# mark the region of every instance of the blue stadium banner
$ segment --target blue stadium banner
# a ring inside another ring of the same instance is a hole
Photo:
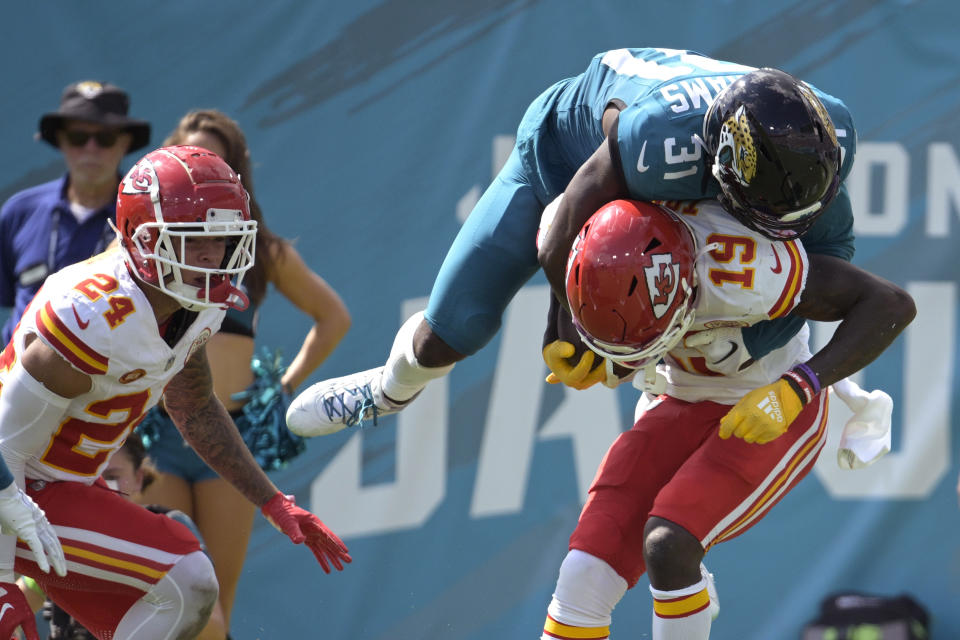
[[[528,103],[552,82],[581,72],[594,54],[610,48],[650,46],[685,48],[748,65],[780,67],[841,98],[851,109],[859,135],[857,161],[847,182],[855,211],[856,263],[908,290],[920,314],[891,348],[856,377],[863,387],[885,389],[894,399],[893,450],[873,467],[842,471],[835,460],[839,432],[849,415],[841,402],[832,403],[829,440],[814,471],[747,534],[711,549],[705,561],[716,576],[722,608],[711,638],[745,640],[796,639],[828,594],[846,589],[885,595],[910,593],[931,612],[933,638],[960,638],[960,510],[957,493],[957,342],[960,218],[960,6],[947,0],[642,2],[622,0],[391,0],[168,3],[80,4],[58,0],[6,6],[6,91],[1,93],[0,197],[59,175],[65,170],[57,151],[32,139],[41,114],[56,109],[62,87],[83,77],[112,81],[130,91],[132,115],[152,121],[156,146],[190,108],[216,106],[240,121],[252,150],[257,194],[271,229],[292,240],[311,266],[341,294],[354,318],[350,334],[310,381],[382,365],[402,320],[423,307],[445,252],[466,216],[510,152],[517,125]],[[306,453],[271,478],[344,538],[355,560],[344,572],[325,575],[310,556],[258,517],[234,610],[231,634],[235,640],[329,638],[340,640],[539,639],[559,566],[595,469],[610,442],[631,424],[637,391],[594,388],[580,393],[545,384],[540,342],[549,291],[539,274],[514,298],[497,339],[428,388],[408,410],[372,426],[311,440]],[[274,291],[263,306],[257,343],[295,354],[312,321]],[[643,579],[614,611],[612,638],[650,638],[651,596]],[[825,344],[835,327],[819,324],[812,331],[814,346]]]

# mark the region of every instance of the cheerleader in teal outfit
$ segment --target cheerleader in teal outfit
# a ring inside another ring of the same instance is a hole
[[[239,175],[250,196],[251,216],[258,222],[256,262],[244,281],[251,303],[245,312],[229,311],[220,330],[206,345],[216,394],[233,417],[251,452],[265,470],[277,469],[305,448],[302,440],[287,430],[284,415],[291,393],[323,362],[341,340],[350,326],[350,315],[336,291],[308,267],[293,245],[268,231],[253,191],[250,156],[245,137],[236,122],[217,110],[200,110],[187,113],[163,145],[190,144],[218,153]],[[255,507],[212,471],[185,443],[161,407],[156,409],[138,427],[158,472],[158,479],[143,493],[142,502],[162,504],[185,512],[198,526],[216,570],[220,588],[220,602],[228,624],[254,518]],[[255,355],[254,339],[261,306],[269,284],[314,321],[294,359],[284,368],[275,355]]]

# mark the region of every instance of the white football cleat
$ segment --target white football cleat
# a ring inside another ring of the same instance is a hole
[[[370,370],[320,382],[308,387],[292,401],[286,413],[287,426],[295,434],[306,437],[332,434],[348,427],[361,426],[365,420],[372,420],[375,427],[379,417],[396,413],[410,401],[398,404],[391,401],[383,395],[381,385],[383,366]]]
[[[711,616],[711,620],[716,620],[719,615],[720,609],[719,601],[713,574],[709,572],[702,562],[700,565],[701,576],[707,581],[707,589],[710,601],[709,609]]]

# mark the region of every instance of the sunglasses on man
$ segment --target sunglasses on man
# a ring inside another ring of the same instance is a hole
[[[71,130],[67,129],[63,131],[65,140],[73,147],[84,147],[92,137],[99,148],[110,148],[116,144],[122,132],[115,130],[104,130],[93,132],[78,130]]]

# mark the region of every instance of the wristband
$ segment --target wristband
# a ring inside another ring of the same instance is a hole
[[[807,382],[812,387],[814,395],[819,394],[821,390],[821,385],[818,377],[812,369],[806,363],[799,363],[792,369],[805,377]]]
[[[781,378],[787,381],[790,386],[797,394],[801,401],[804,405],[810,402],[820,391],[820,383],[815,373],[806,365],[801,363],[784,373]]]

